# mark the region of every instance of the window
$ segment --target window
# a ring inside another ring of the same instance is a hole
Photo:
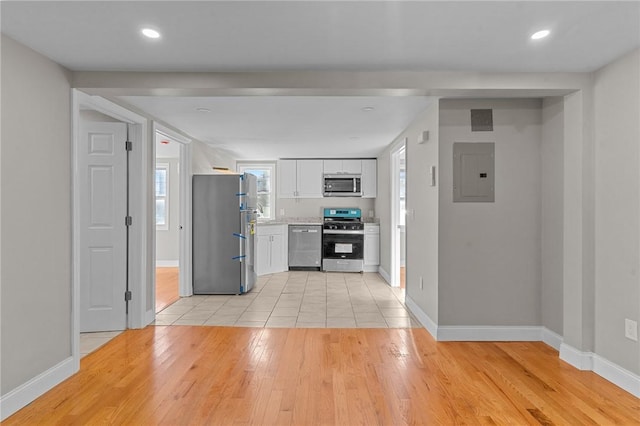
[[[259,163],[240,163],[236,166],[239,173],[250,173],[257,177],[257,199],[258,218],[265,220],[275,219],[275,164],[271,162]]]
[[[156,219],[156,229],[161,230],[168,230],[169,226],[169,206],[168,202],[169,174],[169,164],[157,164],[155,174]]]

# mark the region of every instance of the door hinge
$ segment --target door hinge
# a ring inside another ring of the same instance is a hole
[[[131,141],[125,141],[125,150],[128,151],[132,151],[133,146]]]
[[[125,226],[127,226],[127,227],[132,225],[132,217],[130,216],[126,216],[125,219]]]
[[[125,301],[129,301],[132,300],[132,292],[130,291],[125,291]]]

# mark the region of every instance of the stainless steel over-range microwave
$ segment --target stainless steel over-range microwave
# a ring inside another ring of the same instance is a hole
[[[361,175],[349,174],[324,174],[324,196],[348,196],[357,197],[362,196],[361,183]]]

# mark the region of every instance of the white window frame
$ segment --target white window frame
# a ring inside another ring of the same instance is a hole
[[[156,223],[156,229],[158,230],[165,231],[169,230],[170,206],[170,163],[165,163],[157,162],[156,165],[155,170],[162,169],[166,171],[165,193],[165,197],[160,197],[155,194],[155,171],[154,174],[154,199],[157,203],[158,198],[164,198],[165,202],[165,224],[160,224]],[[154,221],[156,216],[154,214]]]
[[[263,217],[259,220],[275,220],[277,215],[276,204],[276,162],[274,161],[238,161],[236,164],[236,169],[239,173],[243,173],[248,170],[259,169],[269,170],[271,179],[270,186],[269,200],[272,213],[270,217]]]

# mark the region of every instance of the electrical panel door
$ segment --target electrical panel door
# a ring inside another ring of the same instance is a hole
[[[494,202],[494,166],[495,168],[494,159],[495,143],[454,143],[453,150],[453,202]]]

